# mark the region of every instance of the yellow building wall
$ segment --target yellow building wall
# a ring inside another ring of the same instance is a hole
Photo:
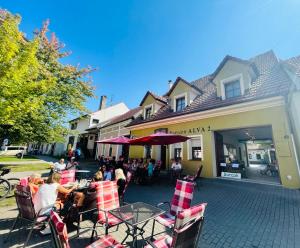
[[[183,123],[168,125],[162,125],[159,127],[150,128],[139,130],[131,130],[131,134],[136,137],[146,136],[152,134],[157,128],[168,128],[168,132],[178,132],[183,135],[187,136],[192,135],[202,134],[203,140],[203,161],[193,161],[187,160],[187,145],[185,141],[183,148],[183,166],[186,173],[194,173],[201,163],[203,166],[203,176],[208,178],[215,177],[216,166],[215,162],[214,131],[218,131],[228,129],[235,129],[269,125],[272,127],[273,135],[273,140],[276,150],[276,154],[279,165],[280,174],[280,178],[283,185],[290,188],[300,188],[300,183],[299,174],[291,141],[287,118],[284,106],[252,111],[204,119]],[[143,147],[131,146],[130,149],[130,157],[143,157]],[[152,157],[156,157],[154,153]],[[155,149],[153,149],[155,154]]]

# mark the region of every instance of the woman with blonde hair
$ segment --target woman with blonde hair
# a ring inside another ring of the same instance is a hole
[[[118,192],[120,198],[123,194],[124,189],[126,184],[126,178],[122,169],[120,168],[115,170],[115,179],[117,182],[118,188]]]
[[[51,206],[54,206],[56,202],[58,193],[61,193],[66,195],[73,191],[73,190],[77,188],[77,186],[73,186],[72,188],[68,189],[60,185],[60,181],[61,175],[58,173],[52,173],[48,178],[45,183],[41,185],[36,194],[33,200],[36,213],[37,213],[43,209],[45,210],[40,214],[44,214],[51,210]]]

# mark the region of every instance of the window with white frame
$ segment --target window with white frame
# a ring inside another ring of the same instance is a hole
[[[151,117],[152,111],[152,106],[150,107],[146,107],[145,110],[145,119],[147,119]]]
[[[182,160],[183,156],[183,143],[178,143],[170,145],[170,151],[169,156],[170,154],[170,159],[175,159],[180,157]]]
[[[182,111],[187,105],[187,93],[185,93],[178,95],[174,96],[173,105],[173,109],[175,112]]]
[[[152,146],[150,145],[145,145],[144,148],[144,157],[147,158],[151,158],[152,152]]]
[[[228,82],[224,84],[225,96],[226,99],[229,98],[237,97],[241,95],[241,87],[240,80],[233,80],[235,81]]]
[[[203,160],[203,141],[202,136],[194,136],[189,140],[187,141],[188,147],[188,159],[191,160]]]
[[[176,112],[181,111],[185,108],[186,104],[185,97],[179,97],[181,98],[177,98],[176,101]]]

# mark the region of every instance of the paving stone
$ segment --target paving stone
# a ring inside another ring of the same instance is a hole
[[[287,247],[300,248],[300,191],[287,189],[282,187],[214,179],[212,180],[204,179],[199,191],[195,190],[193,204],[204,202],[208,203],[202,235],[199,243],[199,247],[204,248],[227,247],[242,247],[249,248],[262,247],[283,248]],[[125,197],[125,201],[132,202],[140,201],[149,203],[154,205],[162,201],[171,200],[174,190],[174,184],[170,184],[168,180],[162,180],[159,184],[150,186],[130,185]],[[12,238],[7,244],[3,244],[3,240],[12,224],[14,218],[18,213],[13,209],[0,210],[0,247],[20,247],[26,238],[28,231],[20,229],[14,232]],[[45,237],[35,234],[30,242],[30,247],[51,247],[50,237]],[[88,232],[71,241],[71,247],[74,248],[84,247],[89,243],[90,233]],[[111,233],[119,242],[124,236],[126,227],[122,224],[118,231],[112,228]],[[149,236],[151,232],[151,223],[146,226],[146,236]],[[92,227],[91,223],[87,221],[83,223],[83,227]],[[162,226],[156,224],[156,232],[164,230]],[[99,227],[97,230],[103,236],[103,228]]]

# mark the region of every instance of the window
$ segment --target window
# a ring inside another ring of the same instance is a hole
[[[249,154],[249,159],[252,159],[252,154]]]
[[[203,143],[202,136],[195,136],[193,137],[187,141],[188,147],[188,159],[191,160],[203,160]]]
[[[201,160],[202,156],[202,154],[201,147],[192,147],[192,160]]]
[[[176,112],[178,111],[182,111],[185,107],[185,97],[179,97],[181,98],[177,98],[176,101]]]
[[[151,147],[152,149],[151,145],[145,145],[144,148],[144,157],[147,158],[151,158]]]
[[[92,119],[92,124],[98,124],[99,122],[99,120],[97,119]]]
[[[256,158],[257,160],[261,160],[262,159],[261,154],[256,154]]]
[[[182,157],[181,152],[182,154],[182,149],[180,148],[174,148],[174,159],[177,159]]]
[[[76,123],[71,123],[71,130],[75,130],[77,127],[77,123],[75,122]]]
[[[147,119],[151,117],[152,109],[152,107],[147,107],[149,108],[145,108],[145,119]]]
[[[113,156],[112,155],[112,146],[110,146],[109,149],[109,157]]]
[[[240,80],[237,80],[224,84],[225,92],[225,97],[227,98],[231,98],[240,96],[241,94]]]

